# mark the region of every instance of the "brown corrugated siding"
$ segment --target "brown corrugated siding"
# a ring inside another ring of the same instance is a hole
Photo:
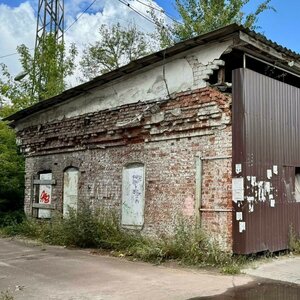
[[[247,69],[238,69],[233,72],[233,178],[244,177],[244,200],[234,203],[235,211],[233,215],[233,249],[235,253],[248,254],[267,250],[272,251],[282,250],[288,247],[289,229],[291,225],[300,234],[300,203],[296,203],[293,193],[294,185],[295,167],[300,166],[300,89],[294,87]],[[270,184],[271,189],[269,193],[265,191],[265,200],[259,199],[259,191],[258,182],[263,182],[264,188]],[[254,197],[254,211],[250,213],[249,206],[250,197]],[[242,164],[242,171],[239,175],[235,171],[235,164]],[[246,230],[241,233],[239,229],[240,222],[245,222]],[[236,221],[236,212],[242,212],[243,220]],[[272,177],[267,179],[267,169],[272,170]],[[251,179],[256,176],[256,186],[251,186]],[[274,174],[273,169],[274,165],[278,167],[278,175]],[[271,195],[273,195],[275,207],[271,206]]]

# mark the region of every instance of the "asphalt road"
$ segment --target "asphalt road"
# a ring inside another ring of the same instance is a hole
[[[15,299],[37,299],[42,300],[46,299],[59,300],[95,299],[150,300],[164,300],[169,299],[180,300],[223,293],[230,287],[246,284],[254,279],[247,275],[227,276],[215,273],[190,269],[161,266],[154,266],[150,264],[139,262],[130,262],[125,259],[93,254],[87,250],[72,250],[59,247],[40,245],[27,241],[0,239],[0,292],[8,291]]]
[[[267,260],[266,262],[259,262],[246,269],[242,271],[249,275],[255,276],[257,278],[261,278],[291,283],[300,285],[300,256],[288,255],[283,256]],[[296,299],[300,299],[300,296]]]

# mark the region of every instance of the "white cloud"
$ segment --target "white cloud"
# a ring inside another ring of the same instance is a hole
[[[36,22],[33,9],[29,2],[24,2],[19,7],[11,8],[4,4],[0,4],[0,57],[16,52],[16,47],[21,44],[24,44],[30,48],[34,47],[35,38]],[[15,74],[20,71],[20,64],[18,61],[18,55],[10,56],[5,58],[1,58],[0,61],[8,65],[11,73]]]
[[[117,0],[108,0],[96,1],[94,4],[86,13],[82,14],[85,8],[91,4],[91,0],[65,0],[65,29],[72,25],[65,34],[65,39],[67,46],[71,43],[75,43],[80,53],[82,53],[84,46],[95,41],[100,38],[99,28],[102,24],[111,25],[118,22],[122,25],[126,26],[130,23],[135,23],[140,30],[148,33],[154,31],[154,25]],[[25,1],[17,7],[13,8],[0,4],[0,57],[15,52],[16,47],[23,43],[30,48],[34,48],[34,44],[36,25],[36,18],[35,13],[37,9],[34,5],[37,5],[37,1]],[[0,61],[7,64],[12,74],[16,74],[21,71],[17,55],[5,58],[1,58]],[[130,5],[145,15],[147,15],[148,7],[135,0],[127,0]],[[155,7],[160,8],[153,0],[143,0],[143,2]],[[77,84],[74,78],[79,76],[74,76],[71,80],[72,85]],[[77,62],[81,59],[78,56]],[[79,18],[74,24],[72,23]]]

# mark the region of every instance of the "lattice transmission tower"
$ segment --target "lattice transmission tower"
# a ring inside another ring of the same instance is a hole
[[[35,44],[35,66],[37,62],[36,58],[37,54],[42,55],[45,48],[44,44],[46,37],[51,35],[55,40],[57,44],[62,44],[64,40],[64,0],[39,0],[38,4],[37,19],[36,35]],[[35,70],[36,86],[40,86],[41,78],[41,74],[37,70],[41,68],[34,67]],[[63,54],[58,58],[62,64],[63,61]]]
[[[44,39],[46,34],[53,34],[58,42],[63,41],[64,35],[64,0],[39,0],[38,9],[37,23],[36,40],[35,48],[40,46]]]

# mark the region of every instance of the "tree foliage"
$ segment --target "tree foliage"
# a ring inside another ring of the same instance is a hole
[[[14,210],[22,208],[22,204],[24,185],[24,161],[22,157],[18,153],[17,147],[15,141],[15,134],[13,130],[9,128],[5,122],[0,121],[0,184],[0,211]]]
[[[64,78],[73,74],[75,69],[75,58],[77,54],[77,50],[74,44],[71,45],[67,52],[63,42],[57,42],[54,36],[50,34],[45,37],[41,46],[37,50],[34,56],[29,57],[27,48],[23,45],[19,47],[22,59],[21,62],[25,70],[30,75],[29,80],[32,84],[34,88],[33,92],[34,92],[33,96],[43,100],[59,94],[66,89],[66,83]],[[39,81],[35,80],[39,78]]]
[[[65,76],[71,75],[74,70],[74,60],[76,53],[76,49],[73,44],[69,50],[67,55],[63,43],[56,44],[54,37],[49,34],[45,39],[40,49],[32,56],[29,50],[24,44],[17,48],[25,77],[21,81],[16,81],[10,73],[6,65],[0,63],[0,168],[0,211],[14,210],[22,207],[24,184],[24,159],[18,152],[16,141],[15,132],[1,119],[15,112],[25,108],[39,101],[56,95],[60,93],[65,89],[66,85],[64,81]],[[63,55],[63,61],[60,59]]]
[[[6,65],[0,64],[1,75],[0,78],[0,105],[6,110],[6,114],[2,112],[2,116],[25,108],[37,102],[54,96],[64,91],[66,85],[64,78],[69,75],[72,75],[75,69],[74,60],[78,50],[72,44],[67,54],[63,43],[57,43],[53,35],[47,35],[41,47],[32,55],[29,49],[24,45],[17,46],[17,50],[23,71],[25,77],[18,81],[11,75]],[[63,61],[59,58],[63,56]]]
[[[157,30],[160,37],[160,42],[162,47],[170,46],[176,42],[184,40],[219,28],[234,23],[240,24],[253,30],[258,28],[256,25],[260,14],[267,10],[274,9],[270,4],[271,0],[266,0],[259,4],[255,11],[249,14],[244,13],[243,10],[245,7],[251,0],[175,0],[175,7],[180,17],[181,21],[170,25],[161,26],[163,20],[158,18],[152,10],[151,14],[157,26]]]
[[[99,32],[101,36],[101,39],[90,45],[84,50],[83,57],[80,63],[84,78],[91,79],[102,74],[118,68],[121,66],[148,54],[150,50],[146,40],[146,36],[133,25],[131,25],[126,28],[122,28],[120,24],[118,23],[110,27],[103,25],[100,27]]]
[[[1,71],[2,75],[0,78],[0,97],[1,117],[5,117],[19,110],[27,107],[37,102],[37,98],[31,97],[32,89],[30,82],[27,80],[23,80],[19,82],[16,82],[13,77],[9,72],[7,66],[3,64],[0,64]]]

